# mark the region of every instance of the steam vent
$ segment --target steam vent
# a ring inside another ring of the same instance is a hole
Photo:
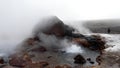
[[[111,68],[106,65],[112,66],[112,61],[110,61],[110,58],[115,58],[113,57],[109,57],[109,56],[105,51],[106,47],[106,43],[105,38],[100,35],[97,34],[85,35],[78,32],[77,31],[77,30],[72,27],[68,25],[64,24],[64,22],[54,16],[55,17],[51,17],[43,21],[42,26],[38,24],[34,29],[33,31],[33,35],[29,38],[28,38],[21,43],[21,46],[17,47],[16,50],[17,52],[11,55],[7,58],[7,60],[2,57],[0,57],[0,68]],[[116,60],[116,63],[120,63],[119,59],[113,59]],[[107,63],[108,62],[110,63]]]

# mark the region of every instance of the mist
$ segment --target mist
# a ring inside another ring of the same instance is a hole
[[[32,30],[35,26],[38,23],[45,17],[47,16],[54,15],[56,16],[66,23],[70,25],[72,25],[77,29],[79,29],[79,32],[85,34],[83,33],[88,33],[90,32],[89,29],[83,28],[79,28],[79,24],[80,24],[83,22],[79,22],[78,24],[74,24],[74,22],[67,22],[65,21],[69,21],[67,20],[72,21],[78,20],[76,21],[83,20],[88,20],[105,19],[115,19],[120,17],[120,12],[119,2],[117,0],[113,2],[113,0],[102,0],[98,1],[94,0],[91,1],[87,0],[81,1],[83,0],[0,0],[0,52],[3,53],[10,53],[8,52],[13,51],[14,48],[26,38],[27,38],[32,35]],[[87,29],[83,32],[80,31],[84,29]]]
[[[7,38],[7,35],[12,36],[13,39],[13,36],[18,37],[16,36],[24,37],[20,35],[26,35],[31,34],[28,32],[32,32],[30,30],[43,18],[46,16],[53,15],[57,16],[58,17],[62,20],[64,21],[69,20],[86,20],[103,19],[110,19],[119,18],[120,14],[118,12],[120,11],[118,7],[118,1],[114,1],[114,2],[111,0],[110,1],[106,0],[102,0],[97,2],[94,0],[90,1],[90,2],[87,0],[83,1],[79,0],[69,0],[71,1],[65,0],[67,1],[61,0],[28,0],[5,0],[1,0],[0,3],[0,34],[2,35],[6,35]],[[104,5],[107,3],[108,3],[108,5]],[[109,8],[110,9],[105,9],[105,8]],[[92,7],[95,6],[97,7]],[[93,2],[95,3],[92,3]],[[101,4],[98,4],[99,3]]]

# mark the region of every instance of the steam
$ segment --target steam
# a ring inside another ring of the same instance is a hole
[[[36,23],[38,24],[34,26],[36,27],[34,27],[32,33],[33,31],[33,36],[34,34],[38,34],[49,29],[50,27],[56,23],[60,22],[62,20],[59,20],[57,16],[47,16],[45,17],[41,19],[40,19],[39,23]]]
[[[46,44],[45,45],[49,48],[53,47],[52,48],[52,49],[56,48],[59,49],[64,47],[64,45],[60,45],[62,41],[62,40],[59,39],[53,35],[49,36],[50,35],[46,35],[41,33],[40,35],[39,33],[39,36],[42,42]]]
[[[39,22],[36,26],[33,31],[33,34],[38,36],[42,41],[44,44],[45,42],[45,45],[53,47],[57,47],[63,49],[61,48],[66,48],[67,53],[68,52],[74,53],[77,52],[75,53],[79,52],[80,53],[81,52],[82,54],[82,50],[81,47],[76,44],[70,42],[69,40],[65,39],[60,39],[53,35],[47,35],[43,33],[43,31],[48,30],[51,26],[55,24],[55,23],[62,22],[62,21],[55,16],[51,16],[47,17],[43,19],[41,19],[43,20]],[[71,27],[75,28],[77,30],[75,31],[83,34],[90,33],[90,31],[82,25],[82,22],[78,23],[80,22],[76,23],[72,22],[73,23],[65,22],[63,20],[63,22]],[[69,51],[70,50],[72,51]]]
[[[73,58],[76,56],[74,55],[80,54],[87,59],[88,57],[92,59],[95,63],[96,64],[98,63],[95,61],[95,57],[96,57],[100,54],[93,51],[89,50],[85,48],[80,45],[77,44],[70,41],[70,39],[68,39],[65,37],[66,38],[61,38],[57,37],[54,35],[45,34],[44,31],[48,30],[50,27],[56,23],[61,22],[63,22],[69,26],[69,24],[71,28],[72,27],[76,29],[75,31],[79,33],[85,34],[90,33],[90,31],[82,25],[82,22],[78,23],[80,22],[76,23],[70,23],[62,21],[55,16],[50,16],[49,18],[48,16],[46,20],[46,18],[41,20],[35,27],[32,32],[32,36],[34,37],[35,36],[39,37],[39,38],[41,42],[39,43],[38,41],[33,48],[32,46],[31,49],[27,50],[29,51],[34,48],[36,48],[42,45],[42,46],[44,45],[47,50],[48,50],[50,54],[52,54],[56,56],[56,53],[55,54],[52,52],[57,51],[59,53],[60,53],[61,56],[58,58],[61,58],[62,59],[62,60],[62,61],[59,59],[61,62],[58,63],[63,63],[67,62],[68,63],[73,64],[74,60],[73,62]],[[13,53],[17,51],[13,50],[14,49],[17,47],[18,42],[15,43],[17,44],[13,44],[15,45],[10,49],[13,49],[7,53],[11,54],[12,53],[8,53],[11,52]],[[91,65],[90,63],[86,63],[86,65]],[[28,48],[25,47],[21,47],[26,49]],[[64,54],[63,54],[61,55],[61,52],[62,53],[66,53]],[[57,56],[59,56],[59,54],[57,54]],[[64,59],[63,61],[63,59],[62,58],[64,58]],[[16,40],[18,41],[20,40]],[[8,51],[7,49],[6,51]],[[66,60],[65,58],[67,58]]]
[[[76,29],[78,33],[84,34],[88,34],[92,33],[89,29],[84,26],[84,22],[80,21],[73,21],[69,22],[70,21],[64,23],[67,24],[72,27]]]
[[[62,38],[56,37],[57,36],[51,34],[49,35],[50,34],[45,34],[44,31],[46,31],[53,25],[56,23],[61,22],[65,22],[63,21],[59,20],[56,16],[50,16],[49,18],[48,16],[46,20],[46,18],[41,20],[35,27],[31,33],[33,34],[26,37],[37,36],[40,40],[42,42],[38,42],[34,45],[36,46],[31,48],[36,48],[42,45],[44,45],[46,49],[50,52],[46,53],[48,57],[51,54],[53,54],[53,56],[57,56],[56,59],[56,61],[58,56],[59,58],[59,62],[57,63],[66,63],[73,64],[73,58],[78,54],[82,55],[85,59],[90,58],[91,58],[91,59],[94,63],[95,64],[91,64],[88,62],[85,64],[86,66],[97,65],[96,59],[100,54],[99,52],[93,51],[86,48],[82,47],[82,45],[79,45],[75,43],[71,42],[71,40],[66,38],[67,37]],[[3,51],[3,47],[2,49],[1,47],[0,56],[9,55],[17,51],[13,50],[17,47],[18,47],[18,43],[23,42],[21,41],[25,39],[24,38],[22,39],[16,40],[17,38],[12,40],[10,37],[10,40],[12,41],[7,40],[7,43],[8,42],[12,42],[10,43],[4,44],[6,41],[5,37],[4,39],[3,37],[4,42],[0,44],[1,45],[8,45],[12,47],[5,47]],[[112,35],[104,34],[100,34],[103,38],[104,36],[107,43],[107,45],[117,45],[111,48],[106,49],[106,51],[119,51],[120,49],[119,50],[120,35]],[[77,32],[81,34],[91,35],[92,33],[89,29],[85,28],[82,22],[66,22],[64,23],[76,29],[75,32]],[[116,65],[112,66],[117,68],[118,67],[117,63]],[[56,50],[58,53],[59,54],[54,53]],[[24,46],[23,48],[25,48]],[[64,57],[64,61],[63,59]],[[9,49],[6,49],[7,48]]]
[[[106,43],[107,46],[108,44],[108,49],[107,47],[106,51],[115,52],[119,52],[120,50],[120,35],[118,34],[101,34],[101,36],[105,37]]]
[[[51,50],[58,49],[56,50],[64,51],[68,53],[78,53],[76,54],[80,53],[83,53],[83,51],[81,47],[76,44],[71,42],[70,40],[66,39],[60,39],[53,35],[48,35],[41,33],[40,32],[39,37],[44,44],[45,42],[45,47]]]
[[[20,25],[19,24],[19,27],[17,27],[18,25],[17,24],[12,25],[12,27],[10,26],[11,28],[8,32],[6,28],[5,28],[2,30],[0,30],[4,32],[1,32],[0,37],[0,42],[1,40],[0,45],[1,49],[0,47],[0,53],[9,54],[14,53],[17,46],[18,48],[19,44],[20,43],[25,39],[29,37],[36,35],[34,34],[38,34],[38,36],[40,36],[45,37],[45,38],[41,38],[46,41],[43,41],[44,42],[47,44],[48,43],[48,44],[50,43],[51,45],[52,41],[51,42],[51,43],[47,41],[47,42],[46,42],[47,39],[46,38],[44,34],[42,34],[42,30],[43,31],[50,28],[52,25],[59,21],[60,21],[62,20],[60,20],[55,16],[48,16],[44,18],[40,18],[39,21],[39,22],[36,26],[34,25],[38,22],[36,21],[35,20],[33,25],[33,22],[27,24],[26,22],[25,26],[21,29],[21,28],[20,26],[22,26],[24,25]],[[69,25],[77,30],[79,30],[77,31],[84,34],[85,33],[89,33],[89,30],[88,29],[83,27],[81,24],[82,24],[81,22],[79,23],[72,24],[75,22],[69,23],[71,22],[65,22],[63,21],[65,24]],[[75,49],[78,47],[74,47],[71,45],[77,45],[75,44],[71,44],[67,43],[69,44],[65,44],[64,45],[68,46],[69,45],[71,46],[71,48]],[[53,35],[52,38],[53,38],[52,40],[56,41],[59,39],[56,39]],[[69,42],[67,41],[66,40],[65,38],[64,41],[61,41],[62,42]],[[49,36],[47,36],[48,40],[51,39]],[[62,45],[61,46],[63,47],[65,46],[62,46],[64,44],[60,44]],[[55,43],[57,43],[53,45],[55,45],[58,43],[54,42]],[[4,23],[3,27],[5,25]],[[33,30],[33,31],[30,30],[34,29]],[[19,21],[22,22],[24,21]]]
[[[66,52],[69,53],[83,53],[83,49],[79,46],[76,44],[72,44],[72,45],[66,48]]]
[[[35,27],[33,31],[33,35],[38,36],[41,41],[47,50],[49,50],[50,53],[54,53],[51,51],[57,51],[61,53],[62,53],[62,52],[66,54],[64,57],[64,54],[60,55],[63,57],[61,58],[65,58],[66,55],[66,58],[68,58],[62,61],[63,63],[68,62],[66,63],[74,64],[70,62],[73,62],[73,57],[74,59],[75,55],[80,54],[86,59],[88,58],[92,58],[90,59],[94,61],[92,62],[95,62],[95,66],[97,64],[96,59],[100,54],[100,53],[92,51],[83,47],[81,46],[83,45],[79,45],[70,41],[69,39],[65,38],[61,38],[57,37],[54,35],[49,35],[48,33],[48,35],[44,33],[44,31],[49,29],[53,24],[54,26],[54,23],[57,23],[62,21],[60,20],[55,16],[53,16],[47,19],[44,19],[40,22],[38,23],[36,27]],[[65,22],[65,24],[70,25],[68,26],[72,27],[76,29],[76,32],[84,34],[91,33],[89,30],[82,25],[82,22],[78,23],[80,22],[76,23],[71,23]],[[91,64],[87,62],[85,65],[91,65]],[[68,59],[70,60],[67,60]]]

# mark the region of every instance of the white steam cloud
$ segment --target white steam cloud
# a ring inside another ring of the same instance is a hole
[[[83,53],[84,50],[79,46],[75,44],[72,44],[72,45],[66,48],[66,52],[69,53]]]
[[[22,40],[30,36],[31,32],[31,31],[34,27],[39,21],[40,20],[45,16],[52,15],[57,15],[60,19],[65,20],[85,20],[100,19],[115,18],[119,18],[120,16],[119,11],[119,0],[102,0],[98,1],[94,0],[89,1],[89,0],[69,0],[0,0],[0,35],[0,48],[3,50],[8,50],[15,46],[22,41],[19,40]],[[89,33],[89,31],[90,30],[86,29],[88,31],[84,31],[84,28],[82,28],[77,25],[73,26],[80,30],[78,31],[81,33]],[[74,24],[74,22],[71,23]],[[13,39],[12,40],[12,41],[9,40]],[[109,9],[106,9],[107,8]],[[103,10],[105,11],[102,11]]]

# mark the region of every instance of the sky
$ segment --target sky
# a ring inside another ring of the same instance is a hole
[[[25,38],[29,36],[31,31],[36,24],[44,17],[49,15],[53,15],[57,16],[62,20],[64,21],[69,20],[67,21],[74,20],[90,20],[107,19],[120,19],[120,0],[0,0],[0,42],[0,46],[3,46],[4,42],[1,42],[1,41],[6,40],[8,41],[12,39],[13,40],[20,40]]]
[[[45,16],[49,15],[53,15],[57,16],[62,20],[88,20],[105,19],[119,19],[120,17],[120,0],[0,0],[0,33],[4,33],[4,35],[10,33],[14,36],[19,35],[17,34],[21,35],[21,33],[25,35],[27,33],[28,33],[27,31],[31,30],[34,26],[37,23]],[[26,29],[21,29],[21,28],[25,28]],[[3,30],[4,28],[4,32]],[[15,32],[17,33],[14,33]]]
[[[20,34],[18,33],[21,31],[22,31],[22,33],[26,32],[25,30],[30,30],[33,28],[29,28],[31,27],[32,27],[37,23],[45,16],[49,15],[53,15],[57,16],[62,20],[89,20],[106,19],[119,19],[120,17],[120,0],[0,0],[0,33],[2,29],[7,28],[12,30],[13,28],[16,31],[20,31],[16,33]],[[21,27],[25,28],[26,29],[24,30],[22,29],[21,28]],[[29,25],[29,27],[27,26]]]

